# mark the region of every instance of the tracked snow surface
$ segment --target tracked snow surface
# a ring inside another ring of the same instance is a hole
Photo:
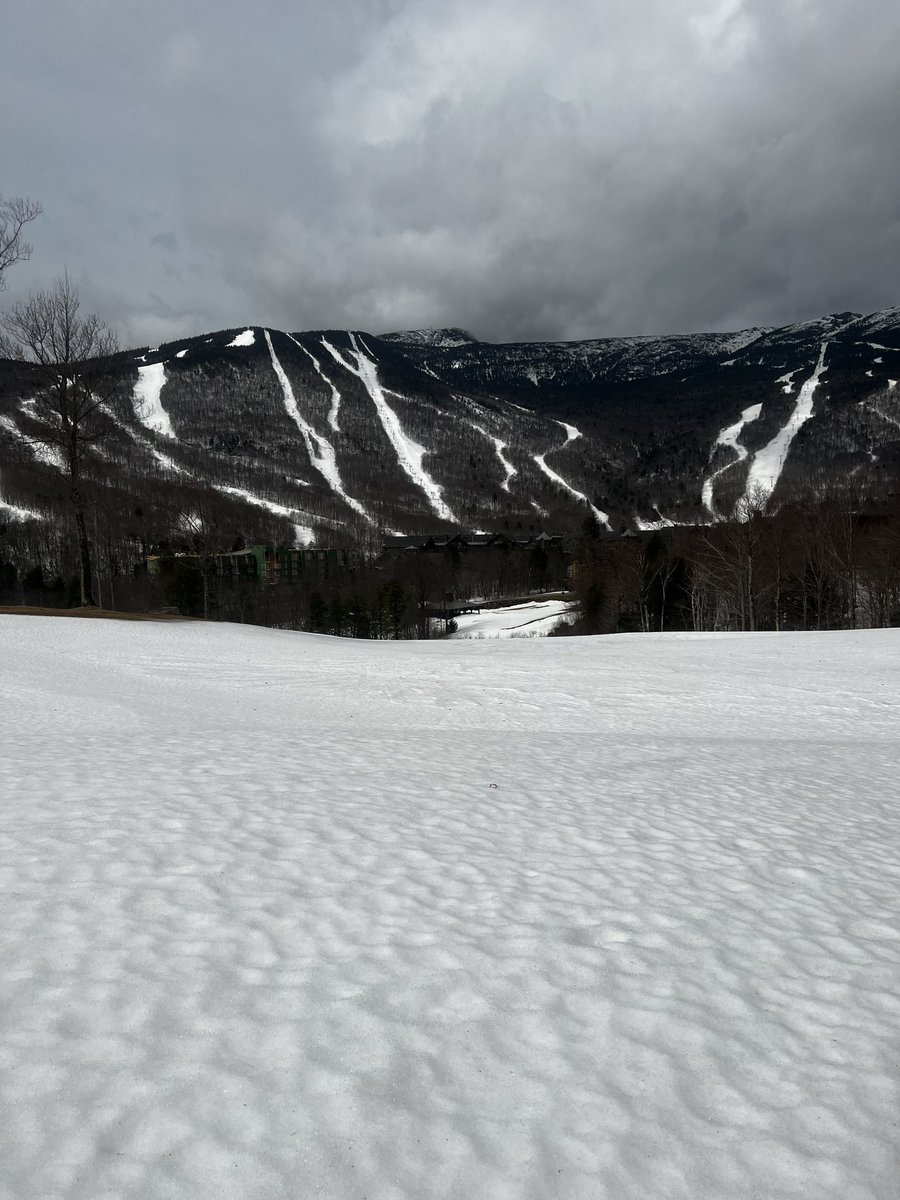
[[[0,1195],[18,1200],[239,1200],[480,1198],[526,1200],[897,1200],[900,1012],[900,807],[896,804],[900,693],[897,631],[369,643],[226,625],[106,622],[0,615],[0,796],[0,1087]]]

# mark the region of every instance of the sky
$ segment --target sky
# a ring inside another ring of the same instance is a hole
[[[5,304],[69,271],[87,307],[116,327],[125,345],[143,345],[248,323],[293,330],[349,327],[375,331],[458,325],[491,342],[775,326],[835,311],[870,311],[900,303],[900,9],[894,0],[424,0],[191,0],[34,0],[4,13],[0,64],[0,195],[29,195],[44,206],[31,230],[32,260],[9,271]]]

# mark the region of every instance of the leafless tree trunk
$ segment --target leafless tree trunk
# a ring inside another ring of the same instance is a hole
[[[70,500],[76,533],[81,605],[93,606],[90,541],[88,536],[84,476],[85,457],[91,446],[105,435],[107,425],[103,411],[104,393],[113,387],[107,361],[118,349],[116,338],[95,314],[81,316],[78,290],[64,276],[50,290],[33,293],[28,300],[15,305],[2,319],[12,355],[32,367],[35,390],[35,415],[42,425],[40,440],[60,451],[69,483]]]

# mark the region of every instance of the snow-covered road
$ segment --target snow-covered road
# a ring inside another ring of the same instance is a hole
[[[898,632],[765,635],[665,635],[427,643],[367,643],[204,623],[139,624],[0,615],[0,797],[0,1096],[0,1196],[17,1200],[459,1198],[558,1200],[894,1200],[897,1194],[900,812],[896,803],[900,666]]]

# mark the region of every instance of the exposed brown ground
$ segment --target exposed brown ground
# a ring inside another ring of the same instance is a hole
[[[181,621],[192,620],[179,614],[144,612],[120,612],[95,608],[71,608],[61,609],[32,606],[0,606],[0,614],[88,618],[96,618],[131,621]]]

